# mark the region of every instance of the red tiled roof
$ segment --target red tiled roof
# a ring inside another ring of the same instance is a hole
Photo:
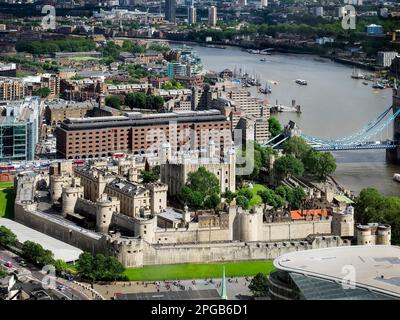
[[[327,217],[328,213],[327,207],[323,209],[314,209],[298,210],[294,210],[290,211],[291,216],[292,220],[304,220],[306,219],[306,215],[308,214],[312,216],[317,215],[319,218],[322,214],[325,217]]]

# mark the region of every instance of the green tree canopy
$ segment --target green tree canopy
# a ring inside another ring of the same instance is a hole
[[[89,253],[85,252],[80,255],[79,260],[77,264],[77,269],[79,274],[85,278],[93,281],[98,280],[117,280],[123,278],[122,274],[125,270],[124,266],[114,257],[110,256],[105,256],[101,254],[97,254],[94,256]]]
[[[42,87],[44,88],[37,89],[32,92],[33,97],[34,96],[38,96],[42,98],[46,98],[47,97],[51,94],[51,90],[47,87]]]
[[[44,266],[50,264],[54,264],[54,254],[49,250],[43,248],[40,244],[28,240],[23,243],[22,250],[22,256],[31,261],[34,263]]]
[[[387,224],[391,225],[392,244],[399,245],[400,243],[400,197],[386,197],[379,193],[379,191],[374,188],[365,188],[360,193],[355,203],[355,217],[357,222],[364,223],[371,223],[373,222]]]
[[[261,190],[256,193],[261,197],[263,203],[273,207],[275,208],[279,208],[284,206],[285,202],[284,198],[277,194],[272,190],[271,189],[267,189],[265,190]]]
[[[310,150],[305,157],[303,162],[304,162],[306,170],[313,174],[317,175],[320,179],[325,180],[328,175],[333,173],[336,169],[336,161],[331,153],[314,151],[315,150]]]
[[[277,194],[287,201],[290,209],[299,209],[302,203],[305,199],[306,198],[306,194],[303,188],[299,187],[291,188],[285,185],[281,185],[275,189],[275,193]]]
[[[117,95],[106,96],[105,101],[106,105],[112,108],[119,109],[121,109],[122,100],[123,98]]]
[[[269,127],[269,131],[271,135],[271,137],[274,137],[280,134],[283,130],[281,125],[278,119],[274,117],[270,117],[268,120]]]
[[[0,226],[0,245],[7,246],[13,246],[17,245],[18,242],[17,237],[12,231],[4,226]]]
[[[236,198],[237,194],[233,192],[232,192],[229,190],[226,191],[226,192],[222,194],[222,196],[228,204],[229,206],[235,198]]]
[[[160,177],[160,169],[159,165],[148,170],[142,170],[140,173],[140,178],[142,179],[142,183],[153,183],[158,181]]]
[[[254,296],[259,297],[268,296],[269,287],[268,283],[268,279],[267,275],[260,273],[258,273],[251,281],[248,287],[251,292]]]
[[[190,207],[195,210],[202,208],[207,209],[215,209],[220,202],[220,188],[219,179],[212,173],[208,171],[203,167],[200,167],[197,171],[189,173],[186,185],[179,191],[178,197],[182,203],[186,203]]]
[[[290,138],[290,139],[283,143],[283,152],[287,155],[291,155],[300,160],[304,159],[305,157],[311,149],[311,148],[303,138],[295,136]]]
[[[249,199],[242,195],[238,195],[236,198],[236,204],[246,210],[247,209],[249,208]]]
[[[274,164],[274,170],[277,174],[282,176],[286,178],[290,175],[292,175],[296,177],[300,177],[303,175],[304,171],[304,166],[302,162],[294,157],[290,155],[286,155],[277,159]]]

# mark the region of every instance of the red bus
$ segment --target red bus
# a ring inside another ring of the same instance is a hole
[[[114,153],[113,157],[116,159],[123,158],[125,157],[124,153]]]
[[[78,160],[73,160],[73,164],[78,165],[83,165],[84,164],[84,160],[80,159],[76,159]]]
[[[17,169],[13,166],[0,166],[0,172],[15,172],[16,170]]]

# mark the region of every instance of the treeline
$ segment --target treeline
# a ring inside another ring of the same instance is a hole
[[[367,223],[379,223],[391,225],[391,239],[393,244],[400,245],[400,197],[392,196],[387,197],[383,195],[375,188],[365,188],[360,193],[355,203],[355,220],[360,223],[366,224]]]
[[[0,61],[4,62],[15,63],[21,66],[29,67],[34,68],[38,71],[40,72],[44,70],[49,71],[58,71],[59,67],[55,64],[46,63],[42,63],[14,56],[0,56]]]
[[[106,105],[113,108],[117,109],[121,109],[124,104],[132,109],[135,108],[143,109],[156,110],[160,111],[164,105],[164,100],[162,97],[153,95],[147,95],[141,92],[136,93],[130,93],[125,96],[123,95],[111,95],[106,97]]]
[[[96,43],[92,39],[74,38],[66,38],[68,39],[48,40],[40,40],[28,42],[18,42],[16,45],[16,50],[19,52],[28,52],[32,54],[48,54],[58,52],[70,52],[91,51],[96,49]]]
[[[124,266],[114,257],[110,256],[105,256],[101,254],[92,255],[86,252],[80,255],[76,267],[78,274],[85,279],[88,279],[94,281],[98,280],[105,281],[126,280],[127,278],[123,273],[125,270]],[[0,245],[7,247],[20,247],[21,251],[21,256],[32,263],[41,267],[48,265],[53,265],[57,272],[67,272],[71,271],[71,266],[62,260],[58,259],[56,260],[52,251],[45,249],[39,244],[35,242],[27,240],[21,246],[18,242],[16,235],[9,229],[3,226],[0,226]],[[2,274],[0,269],[0,279]]]

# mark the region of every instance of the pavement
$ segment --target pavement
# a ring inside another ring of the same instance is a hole
[[[28,263],[26,268],[22,267],[17,260],[18,256],[10,251],[0,248],[0,262],[7,271],[13,270],[12,271],[18,270],[18,276],[26,278],[27,280],[31,280],[41,282],[46,275],[46,273],[32,264]],[[63,297],[68,300],[89,300],[93,298],[92,293],[84,289],[70,281],[59,277],[55,277],[55,288],[53,289],[58,295]],[[4,266],[4,263],[8,261],[12,262],[13,268],[8,268]],[[57,288],[60,284],[63,287]]]
[[[221,278],[217,279],[203,279],[170,281],[144,282],[115,282],[108,284],[95,284],[94,289],[107,299],[111,299],[116,293],[133,293],[156,292],[166,292],[188,290],[200,290],[215,289],[219,291],[221,290]],[[248,287],[252,277],[239,277],[237,278],[226,278],[226,283],[227,295],[229,300],[248,300],[252,295]]]

